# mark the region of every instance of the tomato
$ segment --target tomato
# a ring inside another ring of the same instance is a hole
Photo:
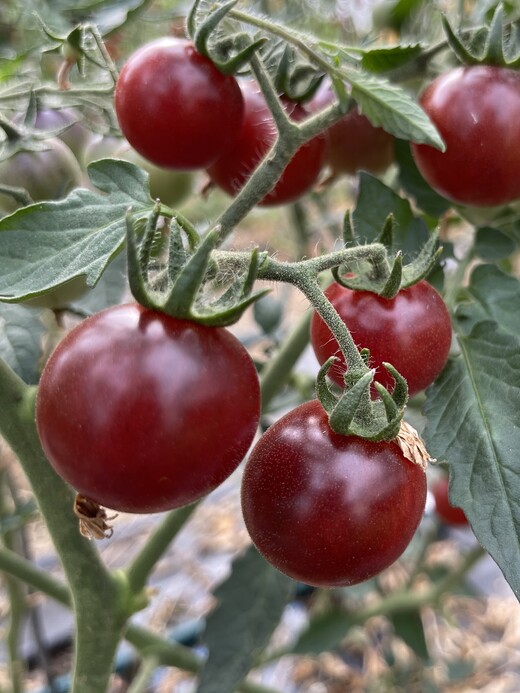
[[[197,53],[192,44],[183,40],[168,37],[148,43],[133,54],[122,69],[115,89],[115,109],[121,130],[130,143],[141,155],[158,166],[180,169],[192,169],[205,168],[230,147],[241,125],[244,107],[241,91],[234,76],[221,73],[209,59]]]
[[[425,180],[440,194],[451,200],[464,205],[483,206],[501,205],[520,198],[520,73],[511,69],[481,65],[455,68],[441,75],[429,85],[420,97],[420,104],[438,130],[446,145],[446,153],[425,145],[412,144],[412,152],[416,163]]]
[[[19,150],[10,157],[0,162],[0,184],[8,186],[24,188],[35,202],[46,200],[55,200],[63,198],[74,188],[80,185],[82,181],[82,172],[76,159],[68,147],[62,142],[55,138],[50,138],[44,142],[46,148],[38,151],[27,151]],[[0,209],[10,213],[20,206],[12,197],[6,194],[0,194]]]
[[[212,182],[232,196],[236,195],[271,148],[277,136],[276,126],[263,96],[253,84],[246,83],[243,87],[245,110],[241,129],[234,144],[207,170]],[[324,138],[319,135],[298,149],[272,190],[261,200],[260,205],[275,205],[289,203],[299,198],[314,186],[321,172],[324,159]],[[286,102],[286,107],[292,119],[296,121],[302,120],[310,114],[299,104]]]
[[[61,140],[69,147],[77,159],[82,162],[85,149],[92,137],[92,132],[81,123],[81,114],[73,109],[67,108],[58,109],[42,108],[37,111],[34,125],[35,129],[45,131],[55,131],[64,129],[56,136]]]
[[[362,170],[375,174],[383,173],[393,162],[395,157],[394,146],[394,137],[381,128],[373,126],[366,116],[362,115],[356,106],[326,131],[326,161],[334,174],[346,173],[352,175]],[[309,108],[314,112],[322,110],[337,99],[330,82],[325,82],[312,100]]]
[[[94,161],[106,158],[115,157],[117,152],[125,142],[121,137],[110,135],[95,135],[85,148],[84,159],[84,164],[86,166]]]
[[[448,478],[444,476],[435,481],[432,485],[432,492],[435,502],[435,509],[438,517],[446,523],[452,525],[469,525],[467,518],[462,509],[451,505],[449,501],[449,485]]]
[[[166,205],[173,207],[180,205],[191,193],[193,182],[193,173],[189,172],[159,167],[150,162],[143,157],[134,149],[128,143],[120,147],[114,154],[115,158],[120,158],[135,164],[144,169],[149,175],[149,182],[150,194],[153,199],[158,199]]]
[[[381,364],[387,362],[393,365],[407,381],[410,394],[414,394],[424,389],[436,379],[446,363],[450,349],[452,332],[449,313],[441,297],[433,287],[423,280],[409,288],[401,291],[392,299],[386,299],[368,291],[353,291],[333,282],[324,293],[349,329],[357,347],[370,349],[371,366],[377,369],[375,380],[391,389],[395,381]],[[337,343],[324,321],[316,312],[311,320],[311,344],[321,365],[334,354],[340,361],[329,370],[329,377],[340,386],[344,385],[345,362]]]
[[[352,585],[373,577],[393,563],[403,552],[412,538],[424,512],[426,497],[426,475],[421,467],[405,458],[395,442],[370,442],[355,436],[344,436],[331,431],[325,409],[315,400],[299,406],[284,416],[268,429],[255,446],[246,464],[242,482],[242,510],[246,526],[253,542],[261,554],[280,571],[306,584],[327,587]]]
[[[134,303],[109,308],[87,319],[71,330],[55,349],[43,371],[37,396],[36,419],[42,446],[52,466],[76,491],[101,505],[120,511],[143,513],[163,511],[193,502],[213,490],[234,471],[251,445],[259,421],[260,401],[258,378],[253,362],[238,340],[225,328],[212,328],[173,318]]]

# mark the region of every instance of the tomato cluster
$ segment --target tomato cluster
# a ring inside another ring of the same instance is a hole
[[[275,143],[277,131],[272,115],[258,87],[250,81],[223,74],[209,59],[199,54],[190,42],[169,37],[146,44],[132,55],[122,69],[115,90],[115,108],[121,131],[135,150],[153,164],[170,169],[206,169],[213,184],[233,196],[240,190]],[[317,136],[297,150],[274,187],[258,204],[265,205],[286,204],[299,198],[315,186],[326,163],[336,173],[353,174],[362,169],[374,172],[382,172],[393,161],[393,138],[379,128],[374,128],[366,118],[353,111],[322,136]],[[291,120],[301,121],[330,103],[335,97],[331,87],[305,106],[282,97],[284,106]]]

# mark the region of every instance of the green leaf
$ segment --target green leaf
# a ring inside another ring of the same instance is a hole
[[[221,693],[225,691],[233,691],[248,673],[256,655],[266,646],[273,631],[278,624],[285,606],[294,587],[294,582],[272,567],[252,547],[234,562],[231,576],[215,590],[215,596],[220,603],[208,617],[204,641],[209,648],[209,656],[199,679],[198,693]]]
[[[45,331],[44,325],[40,318],[41,311],[23,306],[0,303],[0,357],[28,384],[36,384],[39,379],[39,370],[38,366],[42,352],[42,342]]]
[[[333,650],[345,637],[349,629],[354,625],[358,623],[354,614],[336,610],[324,613],[314,617],[305,631],[303,631],[295,645],[291,648],[291,652],[297,654],[318,654],[325,651]]]
[[[56,202],[44,202],[25,207],[0,220],[0,300],[11,302],[38,295],[81,275],[85,275],[88,286],[94,286],[111,260],[121,249],[125,236],[125,215],[130,206],[134,213],[149,211],[153,206],[148,190],[148,174],[129,162],[108,159],[93,163],[87,168],[93,185],[99,190],[76,189],[66,199]]]
[[[474,250],[477,256],[486,261],[496,261],[506,258],[515,251],[516,245],[513,240],[496,228],[485,226],[477,229]]]
[[[418,657],[425,661],[429,660],[429,654],[425,636],[424,628],[420,612],[419,610],[415,609],[412,611],[407,611],[395,612],[389,616],[394,628],[395,634],[405,642],[414,652]]]
[[[399,181],[404,190],[413,198],[419,208],[432,217],[437,218],[444,214],[450,208],[451,203],[433,190],[424,179],[420,173],[411,154],[410,144],[402,140],[396,140],[395,145],[396,158],[399,170]]]
[[[379,77],[342,68],[343,77],[351,84],[352,90],[351,95],[357,102],[363,114],[370,120],[373,125],[382,127],[397,138],[428,144],[444,151],[445,147],[436,129],[420,106],[402,89]]]
[[[383,72],[397,68],[409,62],[419,56],[424,48],[419,44],[414,44],[410,45],[404,45],[388,46],[365,50],[362,51],[360,64],[365,69],[371,72]]]
[[[496,321],[501,329],[520,339],[520,282],[514,277],[506,274],[494,265],[480,265],[472,272],[470,284],[466,291],[467,295],[473,302],[470,307],[470,317],[478,315],[479,320],[486,319],[491,319]],[[467,306],[461,306],[461,314],[467,320]]]
[[[429,237],[429,232],[424,221],[414,216],[409,202],[399,196],[377,178],[365,172],[360,172],[358,197],[355,208],[352,214],[352,221],[357,238],[368,243],[375,242],[378,238],[389,214],[393,215],[395,222],[392,251],[396,252],[402,249],[404,257],[408,260],[416,256]]]
[[[520,336],[502,329],[498,323],[491,320],[479,320],[481,308],[475,304],[476,315],[468,318],[474,325],[467,335],[461,332],[457,317],[455,322],[460,352],[455,358],[451,358],[440,377],[428,391],[424,411],[428,420],[423,434],[430,453],[440,461],[447,461],[451,472],[450,495],[453,503],[462,507],[478,540],[496,561],[517,597],[520,598],[520,476],[518,472],[518,451],[520,447]],[[472,308],[466,306],[465,315],[467,319]]]

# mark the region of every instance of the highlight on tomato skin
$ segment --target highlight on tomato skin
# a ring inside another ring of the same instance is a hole
[[[449,481],[447,476],[443,475],[432,483],[431,490],[435,503],[435,511],[438,517],[444,522],[449,525],[460,526],[466,526],[470,524],[462,508],[451,505],[449,498]]]
[[[313,586],[324,587],[348,586],[370,579],[387,568],[402,555],[412,538],[423,516],[427,494],[426,475],[422,467],[406,458],[395,442],[372,442],[353,436],[344,436],[331,431],[326,412],[316,399],[298,406],[273,424],[255,445],[245,465],[241,492],[243,517],[250,536],[257,549],[274,567],[296,580]]]
[[[490,207],[507,204],[520,198],[520,74],[517,70],[487,65],[475,65],[455,68],[442,74],[429,84],[420,96],[420,104],[437,129],[446,146],[446,151],[442,152],[428,145],[412,143],[411,150],[416,164],[423,177],[434,190],[448,199],[462,205],[481,207]]]
[[[208,174],[212,182],[231,196],[235,196],[242,188],[273,145],[277,136],[276,126],[263,95],[256,84],[251,81],[245,81],[241,85],[245,106],[243,121],[235,141],[208,169]],[[325,140],[324,135],[319,135],[300,147],[289,162],[275,186],[259,203],[260,207],[286,204],[297,200],[314,187],[318,180],[324,164]],[[291,119],[298,121],[304,120],[309,114],[305,107],[297,103],[284,100],[284,105]]]
[[[136,304],[127,304],[109,308],[88,318],[72,329],[57,346],[43,370],[36,401],[36,424],[44,452],[57,473],[79,493],[98,504],[117,511],[137,513],[160,512],[192,503],[217,487],[237,468],[248,450],[256,433],[260,414],[260,393],[257,373],[251,357],[234,335],[224,328],[208,327],[190,321],[177,319]]]
[[[407,381],[410,395],[416,394],[434,382],[446,364],[451,346],[452,332],[450,315],[439,293],[427,281],[423,280],[408,288],[402,290],[392,299],[387,299],[367,291],[354,291],[334,282],[325,290],[325,294],[351,332],[354,341],[359,348],[367,348],[370,352],[370,365],[377,369],[375,379],[387,388],[393,389],[394,379],[383,366],[383,362],[391,363]],[[344,386],[345,361],[338,344],[325,322],[315,311],[311,323],[311,345],[320,364],[324,363],[333,355],[339,359],[328,372],[329,377],[340,387]]]
[[[157,166],[182,170],[204,169],[228,149],[240,128],[244,109],[242,94],[234,75],[224,75],[208,58],[198,53],[191,42],[171,37],[165,37],[145,44],[131,55],[121,70],[115,89],[114,104],[117,117],[122,133],[137,152]]]

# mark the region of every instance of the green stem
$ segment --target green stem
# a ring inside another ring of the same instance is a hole
[[[137,593],[145,587],[149,576],[160,558],[167,549],[177,534],[182,528],[197,506],[196,503],[168,512],[162,522],[148,539],[143,548],[126,570],[128,582],[133,593]]]
[[[34,409],[36,389],[27,385],[0,359],[0,431],[20,462],[37,498],[40,510],[63,565],[72,594],[76,619],[75,660],[75,674],[73,693],[89,693],[106,689],[121,631],[127,615],[122,606],[121,589],[103,565],[93,545],[79,534],[76,517],[72,513],[73,493],[51,468],[43,453],[36,429]]]
[[[149,656],[144,659],[136,676],[129,687],[126,693],[147,693],[151,678],[159,663],[159,659],[155,656]]]

